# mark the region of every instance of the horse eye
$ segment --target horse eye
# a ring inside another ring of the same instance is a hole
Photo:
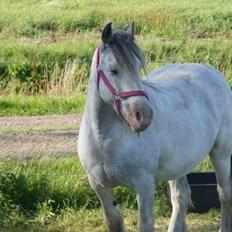
[[[118,73],[118,71],[114,69],[110,71],[110,74],[113,75],[117,75]]]

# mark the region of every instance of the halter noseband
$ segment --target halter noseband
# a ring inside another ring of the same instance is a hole
[[[97,58],[96,62],[97,74],[97,88],[99,92],[99,87],[100,79],[100,77],[109,91],[110,91],[114,98],[117,111],[121,118],[125,120],[127,123],[127,121],[123,115],[121,109],[121,100],[132,96],[143,96],[147,98],[148,101],[148,97],[145,91],[140,90],[136,90],[121,92],[116,90],[109,81],[102,70],[101,69],[99,65],[100,61],[100,47],[98,47],[97,50]]]

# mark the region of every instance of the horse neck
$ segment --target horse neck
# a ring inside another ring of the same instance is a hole
[[[115,114],[116,115],[112,107],[111,107],[102,100],[98,91],[96,82],[97,78],[96,59],[96,55],[95,53],[93,60],[91,68],[90,80],[89,80],[87,97],[86,104],[84,112],[84,116],[89,127],[92,133],[99,138],[103,137],[102,136],[103,130],[102,126],[104,123],[104,127],[107,127],[107,119],[111,118],[113,122],[113,118]]]
[[[104,103],[100,96],[100,95],[97,90],[96,83],[96,79],[95,81],[96,75],[96,69],[94,69],[91,73],[88,88],[87,99],[86,101],[85,114],[90,117],[91,122],[97,122],[99,119],[102,106],[103,108]]]

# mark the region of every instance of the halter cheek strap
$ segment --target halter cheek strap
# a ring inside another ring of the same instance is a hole
[[[124,91],[124,92],[117,91],[109,81],[102,70],[101,70],[99,65],[100,61],[100,48],[98,47],[96,52],[97,52],[96,66],[97,70],[97,88],[99,92],[99,88],[100,78],[111,93],[113,96],[115,100],[115,104],[117,111],[117,112],[121,118],[125,120],[127,122],[125,118],[122,113],[121,106],[121,100],[132,96],[143,96],[147,98],[148,101],[148,97],[145,91],[139,90]]]

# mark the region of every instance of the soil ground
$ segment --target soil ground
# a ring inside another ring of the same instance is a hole
[[[14,117],[0,117],[0,158],[37,158],[45,155],[47,156],[51,155],[56,156],[68,156],[76,154],[76,146],[78,131],[81,115],[74,114],[76,115],[60,115],[46,116]]]

